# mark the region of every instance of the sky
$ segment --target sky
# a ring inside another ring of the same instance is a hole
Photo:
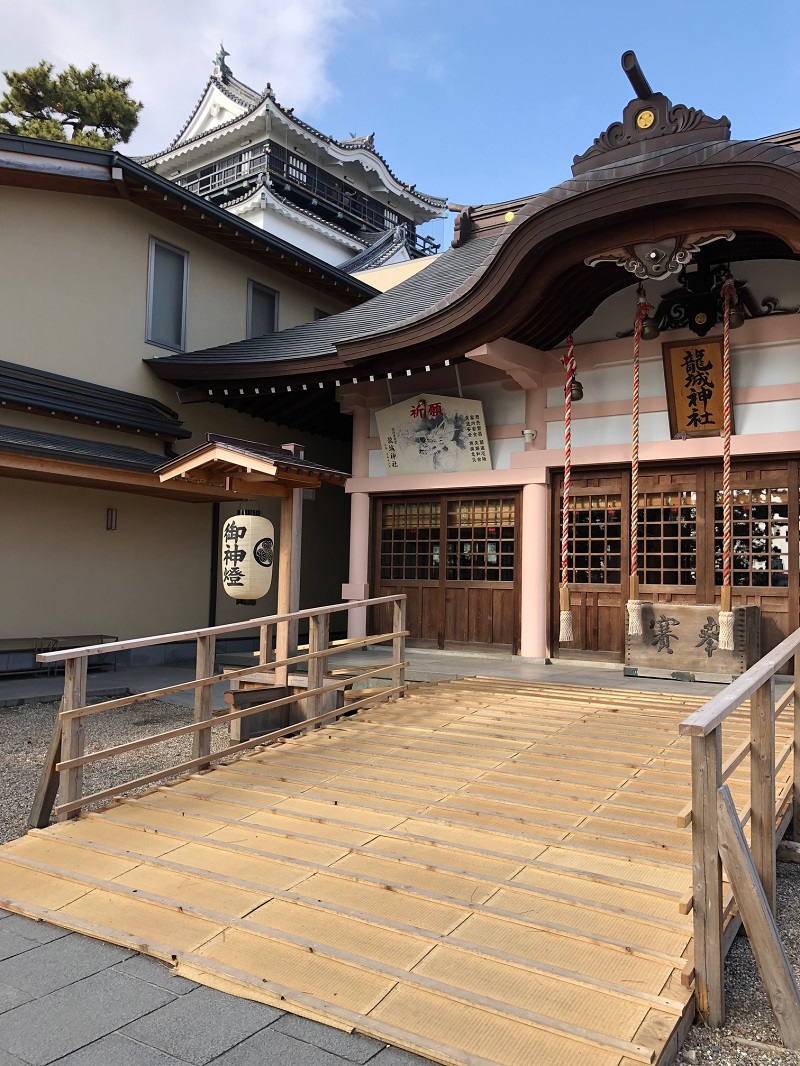
[[[458,204],[490,203],[532,194],[570,177],[570,164],[621,112],[633,93],[619,65],[622,51],[633,48],[653,89],[715,117],[725,113],[732,121],[734,138],[744,139],[800,127],[800,23],[795,0],[674,0],[648,4],[637,0],[313,0],[250,0],[240,5],[205,0],[0,0],[0,71],[20,69],[46,58],[59,69],[71,62],[84,67],[95,61],[103,70],[132,79],[131,94],[145,104],[138,128],[123,152],[141,156],[166,147],[191,113],[209,76],[220,40],[224,41],[233,75],[257,90],[271,83],[279,101],[321,131],[336,137],[374,132],[378,149],[401,179]],[[453,221],[433,223],[433,235],[449,241]]]

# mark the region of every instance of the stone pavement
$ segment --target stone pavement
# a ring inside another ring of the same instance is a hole
[[[231,1066],[432,1066],[429,1061],[359,1034],[349,1034],[260,1004],[221,993],[176,976],[162,963],[131,951],[0,910],[0,1066]]]

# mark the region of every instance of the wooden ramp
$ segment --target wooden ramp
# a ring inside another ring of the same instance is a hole
[[[410,695],[213,769],[27,836],[0,848],[0,906],[176,962],[181,973],[215,987],[376,1037],[447,1064],[522,1066],[618,1066],[671,1061],[693,1014],[692,993],[680,976],[691,969],[691,829],[676,824],[690,797],[689,747],[677,725],[702,699],[477,678],[413,687]],[[732,751],[748,732],[744,709],[727,731]],[[729,783],[740,807],[748,802],[734,774]]]

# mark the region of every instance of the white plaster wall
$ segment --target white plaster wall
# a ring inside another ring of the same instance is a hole
[[[626,400],[630,400],[632,396],[632,366],[629,362],[617,365],[601,366],[596,369],[581,370],[579,365],[577,376],[584,388],[585,402],[595,403]],[[659,352],[658,358],[649,358],[640,360],[640,396],[644,398],[665,396],[665,383],[662,358]],[[563,408],[564,400],[564,390],[562,386],[547,389],[547,408]]]
[[[489,441],[489,449],[491,458],[492,468],[496,470],[510,468],[510,458],[513,453],[524,451],[524,439],[507,438]]]
[[[369,451],[369,477],[384,477],[388,475],[388,471],[386,465],[383,451],[374,449]]]
[[[782,400],[753,404],[734,405],[734,427],[737,435],[743,435],[767,433],[777,433],[800,430],[800,400]]]
[[[631,415],[621,415],[582,419],[572,419],[572,448],[591,447],[630,443],[632,438]],[[665,412],[642,413],[640,417],[640,440],[644,442],[670,440],[670,434],[668,416]],[[547,423],[547,448],[552,449],[564,448],[564,422],[560,421]]]
[[[734,389],[747,387],[796,383],[800,380],[800,343],[792,342],[772,345],[760,344],[732,348],[731,380]]]

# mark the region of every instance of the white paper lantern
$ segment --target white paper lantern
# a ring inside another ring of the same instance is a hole
[[[222,529],[221,562],[222,581],[225,592],[231,597],[240,600],[256,600],[266,595],[271,586],[274,560],[274,527],[271,521],[259,515],[236,515],[224,522]]]

